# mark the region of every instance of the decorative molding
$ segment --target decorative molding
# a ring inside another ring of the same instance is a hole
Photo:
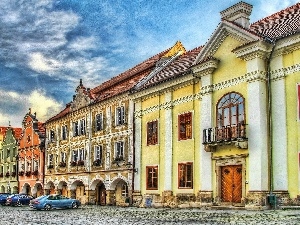
[[[190,95],[179,98],[172,101],[167,102],[157,105],[144,109],[145,110],[136,111],[134,116],[136,117],[134,118],[140,118],[144,115],[163,109],[166,110],[170,109],[175,106],[178,105],[196,100],[201,100],[201,96],[198,92],[198,94]]]

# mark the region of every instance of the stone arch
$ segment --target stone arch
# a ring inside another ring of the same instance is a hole
[[[85,185],[83,181],[81,180],[75,180],[70,186],[70,197],[76,199],[77,199],[83,204],[85,204],[88,200],[87,198]]]
[[[49,181],[46,183],[44,189],[45,187],[45,194],[54,194],[55,192],[55,187],[54,182],[50,180],[51,181]]]
[[[105,182],[104,178],[100,177],[95,177],[97,178],[92,179],[90,183],[89,189],[91,190],[95,190],[95,189],[98,184],[102,182],[104,185],[105,183]]]
[[[0,191],[1,193],[5,193],[5,189],[4,185],[1,185]]]
[[[57,190],[58,194],[65,195],[63,196],[68,196],[68,185],[66,181],[65,180],[61,180],[61,182],[60,180],[57,186]]]
[[[34,186],[32,190],[32,194],[34,197],[38,197],[42,195],[43,195],[44,191],[43,193],[43,187],[41,183],[39,182],[37,182]]]
[[[119,174],[118,176],[113,178],[111,183],[110,186],[110,192],[114,199],[116,205],[118,205],[122,206],[130,203],[130,199],[131,193],[129,193],[129,188],[131,188],[130,184],[127,179],[123,176]]]
[[[29,194],[31,194],[31,187],[28,183],[24,183],[22,187],[21,188],[20,193]]]

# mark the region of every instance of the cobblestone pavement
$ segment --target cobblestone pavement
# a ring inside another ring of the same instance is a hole
[[[76,225],[99,224],[120,225],[124,224],[129,225],[134,224],[138,225],[153,224],[157,225],[162,224],[172,225],[175,224],[187,224],[191,225],[196,224],[235,224],[239,225],[262,224],[300,224],[300,210],[271,210],[259,211],[237,210],[215,210],[193,209],[162,209],[125,207],[93,206],[83,206],[78,209],[52,210],[50,211],[36,211],[27,206],[16,207],[0,206],[0,225],[5,224],[31,225],[35,224],[58,225],[69,224]]]

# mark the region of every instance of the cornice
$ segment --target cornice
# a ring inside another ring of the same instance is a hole
[[[201,97],[200,93],[196,93],[198,94],[188,95],[172,101],[165,102],[161,104],[149,107],[143,110],[135,111],[134,116],[136,118],[140,118],[144,115],[160,110],[168,110],[174,107],[174,106],[189,102],[196,100],[200,100],[201,98]]]
[[[193,72],[195,77],[199,77],[200,78],[204,76],[212,74],[215,69],[217,68],[219,62],[220,61],[214,58],[212,58],[204,62],[198,64],[191,68]]]
[[[238,48],[232,51],[236,54],[236,56],[239,58],[244,60],[245,61],[249,61],[256,58],[264,59],[268,58],[269,54],[271,50],[271,44],[269,44],[263,41],[256,41],[243,46]]]
[[[194,84],[198,83],[198,80],[190,73],[165,82],[161,83],[160,84],[135,93],[131,95],[131,99],[136,103],[137,102],[146,100],[166,93],[172,91]]]
[[[292,53],[293,52],[300,49],[300,34],[298,33],[299,34],[292,35],[284,38],[277,41],[275,50],[273,54],[273,57],[275,57]]]

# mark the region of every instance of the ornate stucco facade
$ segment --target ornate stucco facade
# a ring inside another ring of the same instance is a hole
[[[32,195],[36,197],[44,194],[44,161],[45,139],[45,131],[44,124],[37,119],[36,114],[32,114],[30,109],[28,113],[24,117],[22,124],[22,132],[21,136],[19,140],[18,157],[18,170],[19,188],[19,192],[28,194]]]
[[[18,185],[17,164],[18,146],[19,142],[18,142],[22,129],[20,128],[13,128],[10,126],[8,127],[1,127],[2,132],[3,136],[3,141],[1,145],[0,152],[0,161],[1,159],[0,168],[0,193],[17,193],[19,192]]]
[[[83,204],[116,205],[127,205],[131,203],[133,190],[133,174],[138,172],[134,167],[134,160],[133,119],[134,105],[128,96],[130,88],[145,76],[150,73],[156,62],[166,51],[148,59],[129,70],[92,89],[88,89],[84,87],[81,80],[77,89],[72,102],[66,105],[66,108],[55,116],[49,119],[46,123],[47,134],[46,149],[46,163],[45,186],[46,193],[59,192],[74,198],[80,199]]]
[[[299,126],[294,122],[299,120],[299,3],[293,6],[252,24],[249,23],[252,7],[243,1],[221,12],[221,22],[190,65],[179,57],[146,82],[140,82],[132,91],[135,104],[135,143],[136,167],[142,172],[135,175],[135,191],[139,190],[141,195],[140,206],[180,206],[231,205],[250,207],[263,207],[273,203],[269,196],[276,196],[276,201],[285,204],[298,203],[299,189]],[[154,136],[158,139],[154,143],[150,140]]]

